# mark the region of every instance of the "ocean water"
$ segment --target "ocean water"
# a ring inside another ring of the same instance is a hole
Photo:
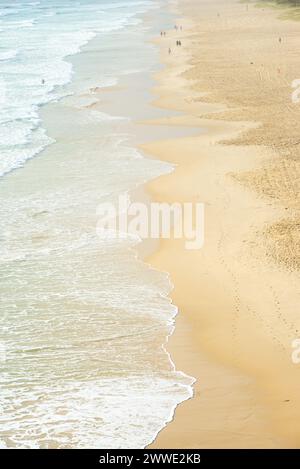
[[[24,164],[25,161],[40,152],[51,141],[40,125],[38,106],[63,96],[62,86],[68,83],[72,77],[72,65],[65,59],[69,56],[78,53],[81,47],[98,34],[117,31],[136,20],[136,14],[144,11],[151,6],[149,1],[131,1],[127,2],[87,0],[82,1],[52,0],[9,2],[0,0],[0,62],[1,68],[0,91],[0,143],[1,147],[0,176]]]
[[[167,297],[172,287],[168,275],[154,270],[138,259],[134,249],[136,241],[129,237],[100,239],[96,235],[97,207],[101,202],[116,201],[119,195],[131,192],[145,181],[172,170],[168,164],[145,158],[135,147],[134,111],[139,109],[133,94],[129,96],[128,112],[108,88],[131,80],[134,89],[143,88],[143,80],[156,69],[158,57],[154,46],[149,42],[154,30],[141,18],[145,13],[160,21],[166,21],[159,12],[161,3],[148,0],[109,1],[105,0],[52,0],[7,2],[0,0],[0,296],[0,447],[28,448],[144,448],[170,420],[177,405],[192,395],[192,379],[176,369],[165,348],[167,337],[171,334],[177,309]],[[117,111],[110,114],[104,104],[110,99]]]

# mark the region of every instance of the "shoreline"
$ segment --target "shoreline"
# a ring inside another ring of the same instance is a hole
[[[141,192],[144,182],[171,169],[166,163],[152,160],[137,151],[137,143],[176,134],[176,130],[162,127],[142,127],[137,122],[140,117],[163,116],[171,113],[155,110],[149,105],[152,72],[159,70],[157,51],[149,42],[161,21],[161,11],[155,8],[148,16],[146,25],[141,21],[117,32],[112,43],[100,37],[95,38],[70,60],[74,68],[74,78],[67,88],[75,92],[62,99],[42,107],[40,113],[43,125],[55,142],[21,168],[4,177],[1,184],[3,243],[3,304],[10,313],[6,326],[8,331],[1,339],[8,351],[9,361],[3,363],[4,370],[13,384],[7,391],[7,401],[13,404],[3,409],[3,428],[0,445],[11,447],[67,448],[72,447],[118,448],[145,447],[171,419],[176,405],[191,395],[190,379],[174,371],[174,366],[163,346],[172,328],[172,319],[177,311],[169,299],[169,277],[167,273],[155,270],[137,256],[136,243],[128,239],[110,239],[103,241],[97,236],[96,229],[99,216],[97,209],[101,203],[116,203],[119,194]],[[119,86],[101,88],[103,78],[112,74],[118,79]],[[119,54],[105,64],[104,51],[108,57]],[[17,372],[19,388],[14,387]],[[12,431],[10,426],[19,427],[17,432]]]
[[[300,121],[297,108],[288,103],[291,79],[297,78],[300,23],[293,28],[276,19],[276,13],[247,7],[233,0],[171,0],[171,6],[180,20],[182,47],[175,47],[178,32],[168,30],[166,39],[158,36],[169,17],[167,0],[159,0],[158,7],[136,15],[137,22],[93,39],[69,59],[74,75],[66,88],[71,94],[40,107],[41,125],[55,142],[2,179],[1,192],[3,305],[5,324],[0,344],[5,392],[1,446],[31,448],[112,447],[189,448],[292,448],[300,445],[300,368],[291,363],[291,341],[300,336],[299,306],[300,302],[298,235],[300,171],[297,150]],[[116,206],[121,195],[128,194],[132,202],[200,202],[205,204],[205,245],[200,251],[186,251],[184,240],[144,240],[140,242],[122,236],[103,240],[97,231],[101,206],[107,202]],[[153,32],[161,54],[159,63],[158,49],[149,47]]]
[[[151,143],[141,146],[147,154],[176,165],[175,172],[148,183],[146,187],[153,201],[170,202],[201,201],[206,205],[206,240],[201,252],[187,252],[179,240],[162,240],[159,248],[148,260],[153,267],[170,273],[174,289],[170,297],[179,309],[174,333],[167,344],[176,368],[197,379],[193,398],[178,406],[173,420],[158,436],[150,448],[284,448],[299,447],[300,427],[300,407],[297,391],[300,380],[299,370],[291,361],[291,341],[298,335],[299,323],[295,313],[300,296],[297,292],[298,271],[286,271],[284,264],[279,267],[263,250],[266,237],[264,228],[275,224],[282,218],[283,210],[278,201],[262,197],[267,188],[264,181],[249,185],[250,176],[258,178],[265,164],[278,162],[277,147],[264,145],[257,136],[262,125],[232,99],[230,103],[206,93],[217,90],[222,97],[223,88],[213,88],[211,80],[199,85],[202,68],[194,70],[219,24],[219,14],[223,20],[220,37],[231,34],[230,26],[243,30],[247,24],[259,28],[267,22],[278,31],[282,24],[273,11],[255,9],[251,4],[245,20],[245,5],[220,0],[213,5],[203,1],[196,12],[193,1],[185,4],[182,36],[183,48],[168,56],[164,42],[161,58],[167,67],[157,75],[155,107],[180,111],[182,115],[148,122],[154,124],[205,128],[205,133],[198,136]],[[210,64],[210,74],[215,69],[216,76],[230,78],[230,71],[211,59],[218,50],[218,44],[214,42],[212,51],[207,52],[205,64]],[[262,81],[272,72],[270,64],[264,64]],[[252,63],[243,64],[240,79],[250,70]],[[174,42],[177,33],[168,31],[168,41]],[[260,57],[265,52],[255,48],[250,50]],[[275,76],[275,86],[281,86],[281,77]],[[229,47],[224,39],[224,47],[232,48],[234,40],[232,36]],[[248,40],[247,30],[241,48]],[[203,31],[199,32],[200,13]],[[188,20],[194,10],[193,23]],[[283,58],[289,63],[290,55]],[[260,14],[261,22],[256,26]],[[249,94],[256,92],[251,88]]]

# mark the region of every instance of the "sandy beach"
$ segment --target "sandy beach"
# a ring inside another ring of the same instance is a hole
[[[156,271],[137,257],[135,249],[139,238],[116,233],[98,231],[103,207],[118,207],[119,200],[141,188],[145,182],[171,171],[172,165],[145,157],[137,149],[138,143],[178,136],[177,127],[141,126],[135,121],[171,115],[169,111],[151,106],[152,75],[160,69],[159,50],[150,41],[163,28],[172,24],[163,0],[153,8],[152,2],[113,2],[109,0],[85,0],[75,4],[69,0],[32,2],[23,1],[16,8],[0,8],[2,41],[0,55],[0,147],[0,297],[0,405],[1,409],[0,448],[83,448],[114,449],[146,447],[169,422],[177,405],[192,395],[192,379],[175,370],[168,354],[162,346],[173,329],[173,318],[178,310],[168,297],[171,287],[167,273]],[[196,133],[182,126],[182,137]]]
[[[164,240],[148,261],[156,268],[169,272],[174,286],[172,299],[179,309],[175,332],[167,345],[177,368],[196,378],[194,397],[177,408],[174,419],[159,435],[151,448],[288,448],[300,446],[300,366],[292,362],[292,341],[300,337],[299,303],[300,299],[299,278],[300,241],[299,230],[299,157],[300,105],[292,101],[292,82],[300,76],[297,53],[300,42],[300,22],[292,20],[290,11],[231,0],[191,0],[172,3],[183,31],[168,31],[166,36],[157,40],[161,50],[161,59],[166,66],[157,76],[155,106],[182,112],[179,116],[146,122],[150,124],[199,128],[199,135],[148,143],[142,147],[147,154],[176,165],[175,171],[148,184],[147,189],[156,202],[203,202],[205,206],[205,243],[200,251],[186,251],[183,240]],[[175,47],[178,37],[182,42],[182,47]]]
[[[114,462],[129,465],[154,462],[143,448],[196,448],[239,448],[300,448],[300,244],[299,217],[300,71],[298,53],[300,42],[300,10],[278,7],[276,3],[229,0],[82,0],[78,2],[63,0],[24,1],[0,6],[0,102],[0,299],[0,367],[1,449],[96,449],[98,456],[90,462],[99,465],[104,454],[111,464],[115,455],[127,454]],[[171,220],[164,217],[172,203],[204,204],[204,246],[196,250],[187,249],[186,239],[160,239],[161,227],[174,228]],[[151,202],[167,203],[154,221]],[[140,449],[140,453],[123,452],[129,448]]]

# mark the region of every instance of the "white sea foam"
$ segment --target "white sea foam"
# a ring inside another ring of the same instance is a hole
[[[35,149],[17,148],[24,144],[24,136],[19,131],[20,121],[25,119],[27,125],[29,120],[38,118],[38,107],[66,95],[66,91],[63,87],[69,83],[72,78],[72,66],[66,58],[77,53],[92,39],[97,35],[120,30],[130,23],[134,23],[138,8],[142,9],[147,7],[147,2],[122,3],[122,10],[117,2],[113,5],[109,2],[101,2],[101,6],[94,0],[88,0],[78,4],[64,0],[58,3],[52,0],[48,1],[16,3],[13,8],[9,6],[0,10],[1,22],[0,39],[1,43],[0,58],[1,63],[0,82],[5,84],[5,92],[0,88],[1,99],[0,122],[10,121],[10,130],[12,130],[12,123],[15,122],[16,132],[11,132],[12,140],[8,142],[8,133],[2,130],[5,134],[5,139],[1,143],[7,145],[2,154],[0,164],[2,169],[0,175],[6,174],[11,169],[22,166],[26,157],[30,158],[45,147],[38,145]],[[117,77],[103,77],[103,81],[115,81]],[[28,145],[32,145],[33,140],[26,135]],[[18,149],[20,157],[19,165],[17,155]],[[20,142],[15,136],[20,135]]]
[[[16,57],[18,52],[17,50],[7,50],[9,51],[0,52],[0,61],[7,60],[11,59]]]
[[[5,351],[5,360],[0,360],[0,447],[46,448],[51,447],[144,448],[172,418],[176,405],[192,396],[192,379],[177,371],[163,344],[173,329],[173,323],[177,310],[168,297],[172,285],[168,276],[151,268],[137,259],[132,249],[137,241],[126,235],[119,238],[98,239],[95,230],[95,207],[102,201],[114,201],[120,193],[127,192],[153,177],[172,170],[171,166],[155,160],[147,160],[135,149],[130,146],[128,134],[114,128],[129,125],[122,116],[112,116],[87,106],[99,100],[98,87],[113,86],[121,75],[143,69],[142,57],[147,55],[147,46],[135,61],[128,55],[123,63],[115,57],[115,51],[122,48],[121,28],[139,23],[136,14],[154,6],[151,1],[121,2],[86,0],[79,2],[43,0],[39,2],[20,2],[2,18],[0,36],[2,58],[0,74],[0,177],[20,167],[53,142],[42,127],[40,116],[40,106],[59,99],[71,91],[65,87],[73,78],[73,68],[66,58],[76,53],[96,35],[102,36],[103,50],[97,71],[90,71],[89,66],[96,56],[93,50],[81,82],[72,89],[74,95],[56,106],[56,118],[63,127],[52,152],[36,161],[40,172],[18,170],[0,189],[0,294],[3,308],[0,312],[0,343]],[[60,119],[68,105],[76,107],[73,125],[67,125]]]
[[[87,124],[88,123],[91,121],[104,122],[108,122],[124,120],[128,120],[126,117],[109,115],[110,114],[105,113],[95,110],[90,110],[88,114],[88,118],[86,120]]]
[[[8,15],[18,14],[17,13],[21,10],[14,8],[8,8],[10,9],[0,10],[0,17],[4,17]]]

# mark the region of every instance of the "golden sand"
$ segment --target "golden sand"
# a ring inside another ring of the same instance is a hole
[[[231,0],[187,0],[178,3],[183,30],[168,32],[166,37],[160,38],[162,60],[167,66],[157,77],[157,106],[181,111],[181,116],[155,121],[162,125],[199,126],[199,136],[147,144],[142,148],[149,154],[177,165],[173,173],[159,178],[147,186],[154,200],[172,202],[205,202],[205,245],[200,251],[186,251],[183,240],[162,240],[159,250],[150,257],[151,264],[170,273],[175,287],[171,297],[179,309],[175,332],[168,345],[176,366],[197,378],[194,398],[178,407],[173,421],[160,434],[152,446],[156,448],[300,447],[300,366],[292,363],[292,341],[300,336],[300,305],[299,270],[300,261],[299,206],[300,165],[298,156],[300,141],[300,105],[292,102],[292,81],[300,76],[298,52],[300,48],[300,22],[280,19],[278,9],[260,8]],[[181,38],[182,47],[175,47],[176,38]]]

